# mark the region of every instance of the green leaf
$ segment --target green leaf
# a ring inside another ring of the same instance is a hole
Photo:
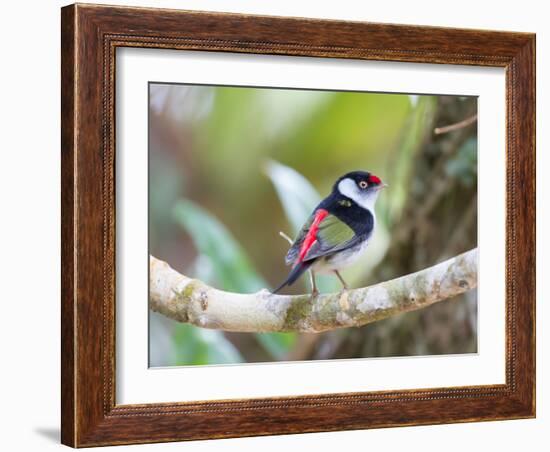
[[[256,291],[268,285],[253,268],[247,256],[242,248],[223,224],[210,214],[189,200],[179,200],[174,209],[174,216],[177,222],[190,234],[199,253],[194,266],[194,276],[210,284],[216,283],[225,290],[241,293]],[[215,331],[205,330],[184,324],[186,328],[177,330],[175,341],[177,345],[177,362],[190,364],[204,364],[237,362],[233,351],[234,347]],[[276,359],[282,358],[295,341],[295,333],[267,333],[255,335],[264,348]]]
[[[269,159],[265,166],[265,172],[273,184],[276,190],[294,234],[297,234],[308,217],[316,206],[321,201],[321,197],[310,182],[306,178],[296,171],[289,167]]]
[[[178,324],[175,329],[173,345],[174,347],[174,365],[194,365],[242,363],[244,359],[232,343],[228,341],[222,332],[218,331],[199,328],[186,324]]]
[[[199,253],[207,257],[207,261],[210,267],[209,271],[216,283],[221,289],[240,293],[255,292],[268,285],[254,269],[244,251],[231,234],[220,221],[200,207],[189,200],[181,200],[176,203],[173,211],[175,220],[190,234]],[[209,283],[213,281],[204,281]]]
[[[286,356],[295,343],[297,337],[295,333],[257,333],[256,337],[259,343],[275,358],[281,360]]]

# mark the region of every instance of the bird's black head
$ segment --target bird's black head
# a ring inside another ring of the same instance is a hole
[[[345,174],[338,179],[335,183],[333,187],[333,191],[338,191],[339,183],[347,179],[353,181],[359,190],[364,191],[374,188],[380,188],[386,186],[382,182],[380,178],[369,172],[365,171],[353,171]]]
[[[361,207],[372,209],[380,190],[386,186],[380,178],[369,172],[365,171],[352,171],[340,177],[333,186],[333,194],[339,196],[343,196],[352,200]]]

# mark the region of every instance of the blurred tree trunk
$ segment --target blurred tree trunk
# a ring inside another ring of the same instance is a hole
[[[438,104],[432,117],[427,117],[425,122],[424,137],[420,140],[408,176],[406,201],[399,218],[391,219],[391,243],[386,257],[367,283],[389,279],[415,271],[477,246],[477,127],[476,123],[439,135],[434,134],[434,128],[458,123],[476,114],[477,103],[475,98],[465,98],[445,96],[438,98]],[[477,291],[473,290],[467,293],[417,312],[407,313],[360,328],[326,333],[310,350],[309,359],[318,359],[477,352]]]

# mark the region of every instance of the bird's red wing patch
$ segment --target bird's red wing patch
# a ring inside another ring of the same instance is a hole
[[[320,223],[324,220],[329,213],[326,209],[320,209],[316,211],[314,219],[302,243],[298,257],[296,261],[295,265],[303,261],[308,252],[311,248],[313,244],[317,241],[317,231],[318,233]]]

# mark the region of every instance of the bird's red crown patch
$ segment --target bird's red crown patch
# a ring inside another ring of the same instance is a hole
[[[381,179],[378,177],[374,175],[371,175],[369,178],[370,183],[379,184],[381,183]]]

